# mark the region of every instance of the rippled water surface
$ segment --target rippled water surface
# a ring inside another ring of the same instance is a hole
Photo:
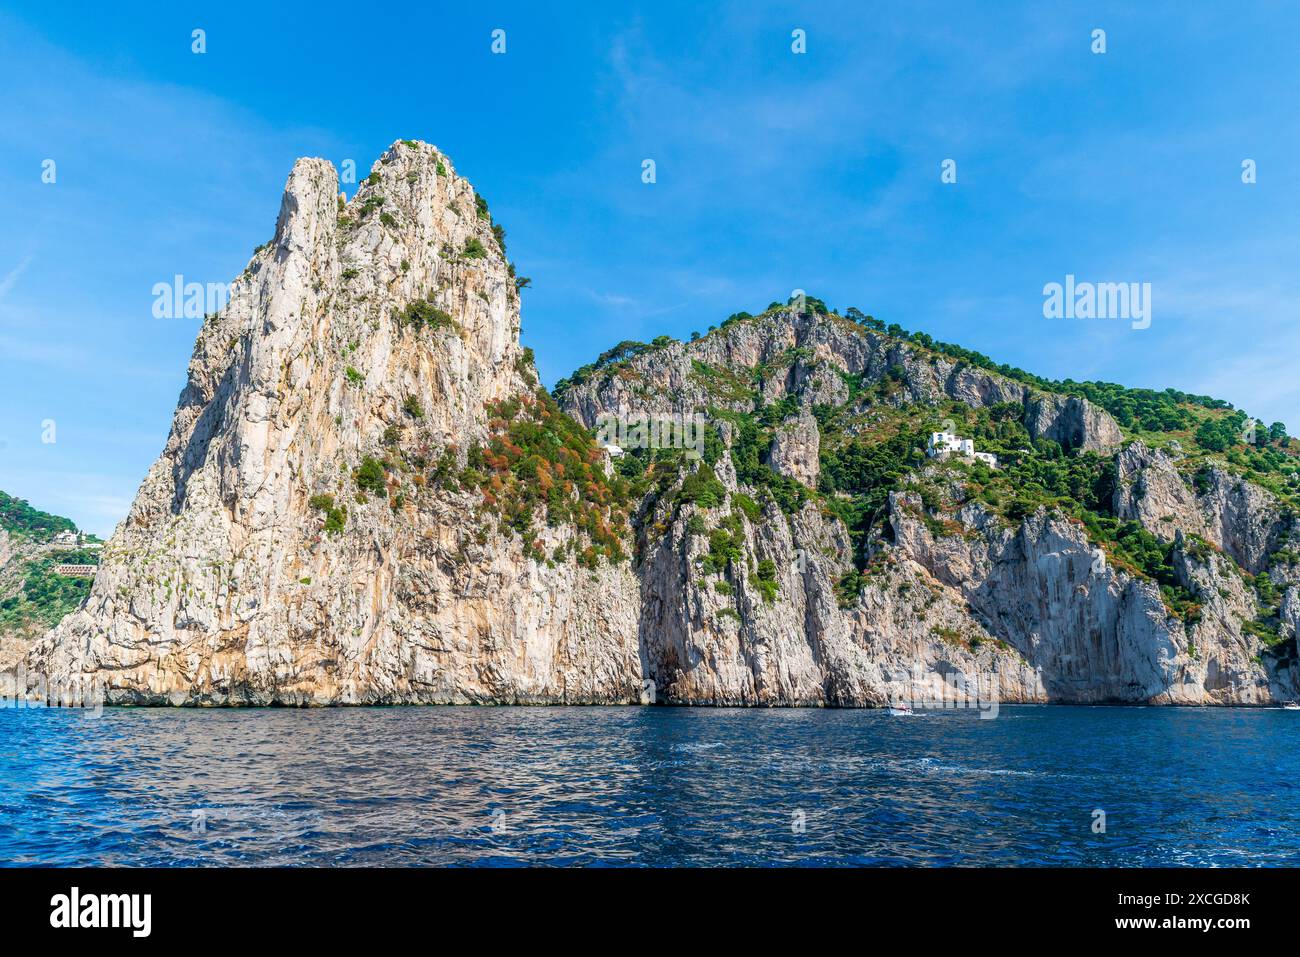
[[[67,711],[0,710],[0,863],[71,865],[418,865],[422,864],[681,865],[800,864],[927,865],[1025,865],[1300,864],[1300,711],[1220,709],[1005,707],[994,721],[966,711],[895,717],[876,711],[631,708],[429,708],[316,710],[106,710],[98,720]],[[1106,812],[1106,833],[1093,834],[1094,808]]]

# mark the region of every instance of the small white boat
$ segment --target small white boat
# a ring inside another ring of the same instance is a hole
[[[1300,703],[1294,702],[1287,702],[1282,705],[1283,709],[1288,710],[1300,710]]]
[[[886,709],[891,716],[914,716],[915,712],[909,708],[891,706]]]

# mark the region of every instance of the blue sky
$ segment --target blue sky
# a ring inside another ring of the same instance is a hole
[[[488,199],[524,276],[523,334],[548,385],[621,339],[688,334],[803,288],[841,310],[850,306],[1042,374],[1213,394],[1299,431],[1300,141],[1293,96],[1300,87],[1300,14],[1284,3],[998,4],[730,3],[533,3],[380,5],[174,4],[161,13],[125,5],[12,3],[0,19],[0,488],[106,536],[125,514],[141,478],[164,444],[199,321],[152,318],[152,286],[179,273],[193,281],[230,281],[272,231],[284,182],[296,156],[354,159],[362,172],[396,138],[435,142]],[[1084,280],[1152,283],[1153,324],[1143,331],[1117,321],[1044,319],[1042,287],[1070,273]],[[957,160],[957,184],[940,183],[940,163]],[[492,29],[506,30],[507,53],[491,54]],[[1256,160],[1258,183],[1241,183],[1241,162]],[[57,183],[41,183],[42,160],[56,160]],[[640,182],[644,158],[656,160],[657,183]],[[193,29],[206,30],[207,53],[191,53]],[[791,53],[793,29],[806,30],[807,53]],[[1106,54],[1090,52],[1094,28],[1106,30]],[[56,422],[56,442],[41,442],[44,420]]]

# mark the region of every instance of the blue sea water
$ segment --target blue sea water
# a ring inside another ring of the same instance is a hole
[[[107,710],[96,720],[75,711],[0,709],[0,863],[21,865],[1297,865],[1300,857],[1300,711],[1045,706],[1003,707],[997,719],[981,721],[975,712],[933,712],[898,718],[879,711],[644,708],[401,708],[306,710]],[[1096,809],[1105,811],[1105,833],[1093,833]]]

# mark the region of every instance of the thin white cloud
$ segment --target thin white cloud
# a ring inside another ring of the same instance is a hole
[[[15,286],[19,278],[29,265],[33,258],[32,254],[25,257],[0,280],[0,302],[2,302],[8,294]]]
[[[632,297],[615,293],[604,293],[589,289],[584,289],[582,293],[593,301],[603,305],[618,308],[633,308],[639,305],[639,301]]]

